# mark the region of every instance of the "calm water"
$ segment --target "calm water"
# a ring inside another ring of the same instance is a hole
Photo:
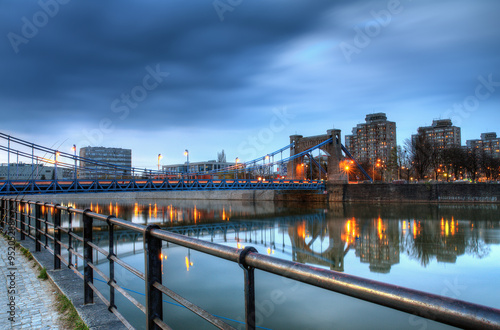
[[[233,247],[253,246],[261,253],[376,280],[494,307],[500,309],[500,221],[498,215],[498,205],[467,205],[385,204],[375,205],[353,204],[322,206],[295,204],[254,203],[206,201],[157,201],[120,203],[100,200],[64,204],[82,208],[90,208],[96,212],[113,214],[136,223],[147,224],[154,223],[175,231]],[[259,326],[266,329],[445,329],[450,327],[338,294],[257,271],[256,280],[257,321]],[[236,321],[227,321],[234,326],[244,328],[238,321],[243,321],[243,271],[236,264],[164,242],[162,265],[163,281],[165,285],[213,314]],[[117,232],[119,257],[140,270],[144,270],[142,237],[126,232]],[[169,300],[165,305],[164,318],[174,329],[203,329],[211,327]],[[116,265],[118,283],[129,291],[133,297],[143,303],[144,283]],[[120,298],[117,305],[134,326],[143,329],[144,315],[132,305]],[[108,247],[106,233],[96,228],[95,238],[101,246]],[[102,255],[97,255],[101,269],[107,273],[107,264]],[[72,225],[79,228],[81,220],[75,219]],[[96,282],[104,291],[106,285]]]

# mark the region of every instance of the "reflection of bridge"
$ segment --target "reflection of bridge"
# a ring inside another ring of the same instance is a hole
[[[343,259],[350,246],[344,249],[345,243],[341,240],[339,228],[333,224],[327,223],[324,212],[311,214],[274,217],[269,220],[233,220],[229,222],[183,226],[161,227],[164,229],[175,233],[198,238],[208,237],[212,242],[217,235],[222,235],[224,243],[228,241],[228,234],[234,234],[235,242],[249,242],[257,247],[261,245],[275,249],[276,243],[274,231],[276,227],[283,228],[283,234],[287,229],[291,244],[291,252],[285,252],[284,239],[282,253],[291,255],[291,259],[298,262],[325,266],[333,270],[343,271]],[[128,230],[116,230],[114,236],[115,241],[124,245],[130,244],[127,250],[118,251],[119,244],[115,245],[115,252],[124,255],[139,253],[143,250],[142,241],[142,235]],[[326,227],[329,233],[330,239],[330,245],[324,252],[316,252],[310,247]],[[93,238],[95,243],[99,246],[106,246],[109,239],[107,230],[94,231]],[[313,228],[313,240],[306,244],[305,237],[297,234],[304,227]],[[263,240],[262,233],[266,230],[272,230],[268,241]],[[260,240],[255,236],[252,240],[252,233],[260,232]],[[78,250],[81,244],[80,242],[74,242],[74,247]]]
[[[325,223],[318,223],[310,224],[307,227],[311,229],[309,235],[310,241],[306,244],[306,225],[305,223],[297,228],[290,227],[288,231],[292,244],[293,249],[292,252],[293,261],[297,261],[302,263],[313,264],[330,267],[331,270],[344,271],[344,258],[350,248],[349,244],[346,248],[346,243],[342,237],[342,228],[335,222],[330,221],[326,223],[326,230],[328,233],[329,245],[324,251],[318,252],[313,251],[312,246],[315,241],[319,238],[321,238],[325,228]]]
[[[296,135],[292,136],[290,144],[256,159],[218,170],[195,172],[188,172],[187,165],[183,172],[170,172],[126,167],[77,156],[75,145],[73,154],[45,147],[0,133],[0,140],[5,143],[0,145],[0,150],[7,152],[7,164],[0,166],[0,195],[50,193],[81,193],[143,191],[208,190],[250,190],[260,189],[283,190],[308,190],[325,191],[325,183],[322,179],[328,174],[328,182],[345,183],[345,176],[341,174],[339,166],[343,151],[347,157],[352,158],[348,151],[341,145],[340,130],[328,130],[327,134],[308,138]],[[328,161],[326,170],[313,156],[313,151],[326,154]],[[39,173],[40,168],[52,168],[52,179],[48,180]],[[306,175],[304,163],[305,156],[309,159],[309,166],[310,175]],[[290,156],[283,159],[283,152],[290,149]],[[11,163],[11,157],[16,156],[16,163]],[[318,176],[313,181],[313,174],[317,172]],[[313,172],[313,166],[318,170]]]

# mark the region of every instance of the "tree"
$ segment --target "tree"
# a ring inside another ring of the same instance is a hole
[[[222,163],[226,163],[226,156],[224,150],[223,150],[219,153],[217,153],[217,162]]]
[[[443,162],[445,163],[448,175],[448,179],[451,174],[456,178],[462,178],[462,173],[464,173],[466,166],[467,153],[463,148],[459,147],[451,147],[443,150]]]
[[[480,158],[476,150],[470,150],[467,155],[466,162],[466,167],[468,174],[469,178],[473,180],[474,181],[476,181],[477,176],[478,172],[480,169]]]
[[[400,154],[402,153],[401,148],[399,145],[398,147],[394,147],[391,149],[389,158],[387,166],[388,171],[388,175],[387,180],[392,181],[396,176],[399,180],[400,178]]]
[[[413,169],[414,169],[416,178],[418,180],[424,179],[425,176],[429,170],[431,165],[431,158],[433,149],[425,134],[423,131],[419,131],[417,135],[415,140],[406,139],[405,144],[409,153],[409,157],[411,161]]]

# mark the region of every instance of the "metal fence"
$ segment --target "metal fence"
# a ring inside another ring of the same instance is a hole
[[[146,329],[171,329],[163,320],[163,293],[208,322],[221,329],[235,329],[227,323],[178,295],[162,284],[160,253],[163,241],[172,243],[233,262],[243,269],[245,296],[245,321],[247,329],[255,329],[256,323],[254,270],[257,269],[339,293],[450,325],[462,328],[489,329],[500,329],[500,310],[406,288],[374,281],[338,272],[313,267],[260,254],[253,248],[237,249],[161,230],[157,225],[142,226],[119,218],[95,213],[89,210],[84,210],[45,203],[2,197],[0,201],[0,225],[4,231],[18,231],[21,241],[28,237],[34,240],[36,251],[41,251],[42,246],[54,255],[53,269],[61,269],[61,262],[76,273],[84,282],[84,304],[93,304],[95,294],[101,299],[111,312],[117,316],[127,328],[133,328],[119,311],[115,304],[115,293],[119,293],[146,315]],[[144,273],[128,265],[115,254],[114,228],[131,230],[143,235],[145,266]],[[145,282],[145,305],[141,304],[117,284],[114,274],[115,263]],[[93,227],[97,224],[106,224],[109,236],[109,247],[105,250],[93,243]],[[109,277],[99,270],[94,262],[93,257],[95,251],[104,255],[109,261]],[[94,285],[94,272],[100,275],[107,284],[109,291],[109,301]],[[83,238],[71,229],[71,221],[74,216],[83,216]],[[69,225],[66,229],[61,226],[61,212],[67,212],[69,219]],[[73,262],[73,257],[81,259],[84,264],[83,276]],[[74,239],[83,243],[83,255],[74,249]],[[61,248],[65,248],[68,253],[67,261],[61,253]],[[63,243],[62,234],[67,235],[68,244]]]

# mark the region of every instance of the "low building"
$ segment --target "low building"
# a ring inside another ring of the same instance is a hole
[[[74,176],[74,170],[71,169],[58,167],[57,169],[53,166],[46,166],[42,164],[10,163],[12,164],[0,164],[0,180],[51,180],[55,179],[57,174],[57,179],[60,180],[72,179]]]
[[[231,167],[235,167],[236,163],[224,162],[218,162],[215,160],[210,160],[203,162],[189,162],[189,164],[186,162],[182,164],[163,165],[162,168],[163,172],[175,174],[194,173],[208,173],[212,171],[222,171]]]

